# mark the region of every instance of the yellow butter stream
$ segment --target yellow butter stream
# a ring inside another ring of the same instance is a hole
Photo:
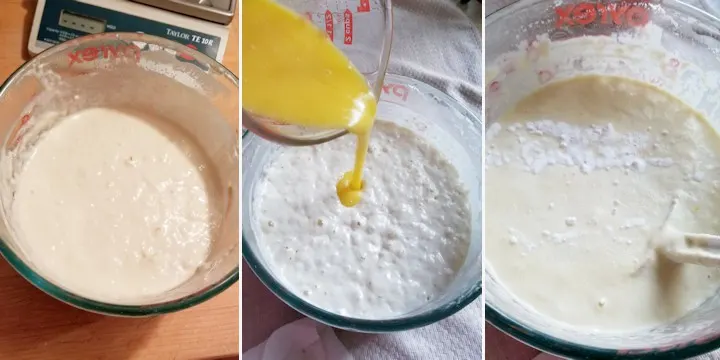
[[[243,108],[253,113],[294,125],[334,129],[346,129],[358,137],[354,170],[345,173],[336,185],[337,196],[344,206],[355,206],[360,200],[363,186],[362,175],[370,136],[376,112],[377,101],[363,76],[339,49],[335,47],[325,34],[304,18],[288,9],[270,0],[243,0],[242,16],[243,56],[242,62]]]

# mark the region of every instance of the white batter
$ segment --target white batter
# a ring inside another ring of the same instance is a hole
[[[293,291],[316,306],[342,315],[363,318],[385,318],[412,311],[438,296],[449,284],[464,261],[469,244],[471,225],[471,215],[467,191],[461,183],[456,169],[439,151],[409,130],[381,120],[374,129],[365,170],[365,188],[361,204],[351,208],[343,207],[336,198],[335,187],[338,177],[353,165],[354,139],[346,137],[318,146],[286,148],[268,165],[255,193],[255,212],[261,236],[259,242],[273,272]]]
[[[163,293],[186,281],[204,261],[211,245],[219,214],[212,198],[213,186],[204,154],[183,134],[161,121],[148,122],[131,114],[103,108],[82,110],[63,119],[38,141],[17,181],[10,219],[18,241],[30,254],[30,259],[44,275],[72,292],[97,300],[120,303]]]
[[[541,313],[570,325],[604,331],[629,331],[674,320],[694,309],[720,289],[720,269],[673,263],[656,254],[650,242],[667,215],[673,198],[679,197],[680,201],[673,225],[684,231],[720,234],[720,138],[699,115],[673,97],[643,84],[613,77],[584,77],[549,85],[523,100],[488,129],[486,186],[486,252],[492,271],[518,298]]]

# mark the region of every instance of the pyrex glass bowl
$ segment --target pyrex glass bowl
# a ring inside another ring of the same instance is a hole
[[[239,172],[238,79],[234,74],[206,55],[177,43],[159,37],[132,33],[107,33],[74,39],[46,50],[15,71],[0,88],[0,133],[3,141],[0,151],[0,186],[3,190],[12,189],[12,177],[17,168],[12,159],[15,147],[32,140],[45,129],[32,120],[45,112],[70,113],[92,107],[132,107],[159,114],[192,135],[217,171],[219,185],[228,188],[220,202],[224,211],[219,235],[214,241],[205,264],[186,282],[168,292],[136,299],[129,303],[117,304],[98,301],[73,293],[43,274],[17,240],[8,218],[12,191],[0,191],[1,216],[0,227],[0,253],[24,278],[46,293],[68,304],[89,311],[116,316],[145,316],[178,311],[198,304],[220,293],[238,280],[239,269],[238,178]]]
[[[481,181],[482,127],[479,119],[468,110],[443,93],[425,84],[406,77],[387,74],[376,118],[393,122],[413,130],[435,145],[453,164],[458,170],[462,181],[469,189],[472,217],[471,241],[467,257],[457,277],[442,296],[418,309],[395,318],[376,320],[369,320],[346,317],[326,311],[311,304],[294,294],[273,273],[259,247],[255,220],[253,216],[253,202],[254,188],[266,166],[280,147],[249,132],[243,132],[243,164],[242,183],[243,189],[242,214],[243,232],[242,236],[243,256],[251,269],[272,292],[287,304],[305,315],[334,327],[363,332],[384,332],[404,330],[423,326],[440,320],[458,311],[478,297],[481,293],[482,260],[481,217]]]
[[[720,20],[694,7],[675,0],[618,2],[614,17],[597,9],[613,3],[598,4],[572,0],[527,0],[512,4],[488,16],[485,23],[486,47],[486,125],[490,125],[516,102],[545,84],[581,75],[595,74],[621,76],[656,85],[704,114],[716,130],[720,128],[720,91],[717,80],[720,75]],[[497,279],[489,262],[486,267],[485,290],[487,320],[499,329],[520,340],[547,352],[576,359],[682,359],[705,353],[720,347],[720,293],[702,304],[699,308],[674,322],[651,329],[631,333],[609,334],[577,331],[561,323],[548,320],[517,300]],[[578,51],[576,39],[593,40],[593,45]]]

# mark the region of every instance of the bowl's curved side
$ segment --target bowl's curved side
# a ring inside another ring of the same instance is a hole
[[[250,214],[250,205],[254,190],[252,183],[255,179],[251,178],[251,174],[243,171],[243,221],[242,248],[243,258],[250,268],[265,286],[282,301],[299,312],[318,321],[337,328],[360,332],[377,333],[401,331],[421,327],[441,320],[456,313],[478,298],[482,292],[482,281],[480,277],[473,283],[468,285],[468,289],[446,305],[411,316],[389,319],[372,320],[347,317],[329,312],[315,306],[296,295],[290,290],[265,267],[262,258],[262,254],[256,252],[253,245],[257,240],[251,226],[253,220]],[[479,118],[468,109],[454,101],[451,97],[432,87],[419,81],[402,76],[390,74],[385,77],[385,83],[394,83],[408,85],[427,95],[441,100],[467,118],[468,122],[477,129],[478,133],[482,133],[482,123]],[[253,157],[257,150],[248,148],[259,146],[270,146],[270,144],[262,144],[261,138],[249,132],[243,135],[243,161],[248,160]],[[479,228],[480,224],[472,224]],[[244,165],[244,169],[251,168]]]
[[[67,304],[83,310],[111,316],[138,317],[157,315],[179,311],[202,303],[222,292],[238,281],[239,277],[239,264],[228,273],[216,282],[190,295],[169,301],[142,305],[119,305],[94,300],[74,294],[53,283],[38,273],[17,255],[6,239],[0,239],[0,253],[19,274],[34,286],[49,295]],[[150,35],[135,33],[105,33],[77,38],[52,47],[43,51],[14,71],[0,86],[0,98],[5,97],[18,80],[55,56],[64,57],[67,51],[83,45],[86,41],[134,41],[158,44],[163,48],[185,53],[206,64],[210,64],[213,71],[234,86],[239,86],[239,79],[228,69],[213,59],[202,53],[175,42],[163,38]],[[4,229],[10,229],[4,212],[2,218]],[[4,211],[5,207],[0,205],[0,210]],[[15,123],[22,121],[18,118]],[[2,140],[7,143],[7,138]]]
[[[668,360],[687,359],[702,355],[720,348],[720,334],[713,340],[700,344],[690,344],[685,347],[669,349],[652,349],[640,351],[634,353],[581,345],[560,339],[528,327],[504,315],[489,304],[485,304],[485,311],[486,320],[497,329],[521,342],[545,352],[565,358],[595,360]]]
[[[486,301],[485,308],[485,315],[488,322],[504,333],[530,346],[561,357],[576,359],[666,359],[670,360],[691,358],[720,348],[720,330],[713,339],[705,339],[699,343],[689,343],[676,346],[650,349],[624,350],[589,346],[569,341],[550,335],[543,331],[529,326],[524,322],[505,313],[502,309],[491,302]],[[486,28],[500,26],[515,14],[527,9],[545,4],[544,8],[551,8],[561,3],[545,0],[520,0],[508,4],[487,15],[485,22]],[[673,9],[694,18],[720,26],[720,20],[704,11],[678,0],[649,1],[650,4]],[[486,294],[493,289],[486,289]]]

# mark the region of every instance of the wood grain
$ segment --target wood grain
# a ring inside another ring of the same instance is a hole
[[[485,332],[485,342],[486,346],[485,353],[487,360],[531,360],[541,352],[526,345],[501,332],[488,323],[486,323]]]
[[[159,317],[139,319],[105,317],[75,309],[54,299],[35,288],[17,274],[4,260],[0,259],[0,359],[83,360],[87,359],[120,360],[150,359],[154,360],[173,359],[202,359],[239,358],[239,288],[237,284],[216,297],[196,307],[180,312]],[[0,78],[5,79],[28,58],[27,44],[36,2],[28,0],[1,0],[0,5],[0,43],[4,47],[0,54]],[[238,19],[238,15],[231,26],[231,36],[223,63],[234,73],[238,74]]]

